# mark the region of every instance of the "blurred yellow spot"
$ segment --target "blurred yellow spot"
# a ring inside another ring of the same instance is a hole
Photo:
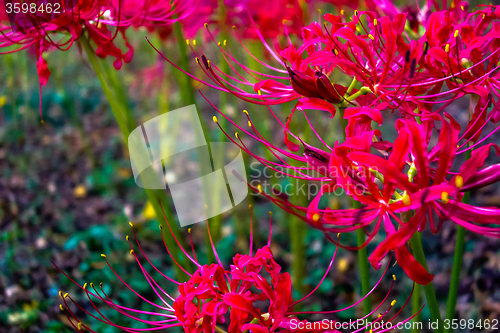
[[[369,34],[368,37],[372,40],[374,40],[374,36],[371,34]]]
[[[197,43],[195,39],[192,40],[193,45],[197,45],[195,44]]]
[[[457,175],[455,179],[455,186],[456,184],[457,188],[462,188],[464,184],[464,182],[463,177],[459,175]]]
[[[313,221],[316,222],[320,219],[320,215],[316,213],[316,214],[313,215]]]
[[[188,228],[188,233],[191,233],[191,228]]]
[[[342,8],[340,11],[340,15],[344,16],[342,15],[344,15],[344,11]]]
[[[75,197],[77,198],[81,198],[86,196],[86,189],[84,185],[77,185],[79,186],[75,187],[74,192],[73,191]]]
[[[144,217],[145,218],[149,220],[153,219],[157,216],[156,215],[153,205],[148,201],[142,213]]]
[[[128,242],[129,240],[129,236],[127,234],[126,239]]]
[[[396,281],[396,277],[393,273],[392,277],[394,281]]]
[[[134,254],[134,250],[130,250],[130,254],[134,255],[132,254]]]
[[[59,306],[61,311],[64,311],[64,309],[61,303]]]
[[[78,330],[82,330],[82,323],[80,322],[79,321],[77,325],[78,329]]]
[[[132,228],[133,227],[133,223],[131,222],[129,222],[129,224]]]
[[[405,194],[405,195],[402,200],[402,201],[405,206],[409,206],[411,203],[411,202],[410,198],[408,194]]]
[[[391,306],[394,306],[396,304],[396,300],[394,300],[391,302]]]
[[[218,121],[216,116],[213,116],[213,122],[215,123],[219,122]]]
[[[442,202],[445,204],[449,203],[449,194],[446,192],[442,192],[441,197]]]
[[[338,264],[338,268],[337,268],[340,273],[347,271],[348,267],[348,260],[345,258],[343,258],[339,260]]]
[[[190,45],[190,43],[189,39],[186,39],[186,44],[189,45]]]
[[[0,107],[2,107],[6,104],[7,100],[6,96],[0,96]]]
[[[248,123],[249,127],[252,127],[252,124],[249,120]]]
[[[106,258],[106,255],[105,254],[101,254],[101,257]]]
[[[450,50],[450,45],[448,44],[447,43],[445,47],[445,51],[447,54]]]
[[[374,26],[377,26],[378,22],[376,18],[374,20]]]
[[[228,45],[227,44],[227,40],[224,40],[223,43],[224,46]]]

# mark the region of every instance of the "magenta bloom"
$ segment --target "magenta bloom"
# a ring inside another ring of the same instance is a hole
[[[147,312],[122,306],[113,302],[111,295],[104,294],[101,283],[100,293],[93,283],[81,286],[97,311],[96,315],[88,312],[67,294],[59,293],[64,303],[61,307],[74,327],[79,330],[83,328],[93,332],[91,328],[77,319],[70,308],[67,299],[71,301],[80,309],[88,313],[92,318],[128,332],[140,332],[145,330],[119,326],[112,322],[100,312],[95,301],[99,300],[125,316],[147,325],[149,331],[160,330],[176,326],[182,327],[186,333],[217,332],[239,333],[246,331],[258,333],[285,332],[338,332],[334,327],[334,322],[327,327],[323,325],[305,320],[300,321],[300,327],[311,327],[306,329],[296,329],[298,321],[296,316],[300,314],[313,314],[317,312],[295,312],[293,307],[313,294],[327,277],[336,255],[336,250],[332,255],[332,260],[319,284],[305,297],[296,301],[292,301],[292,284],[289,273],[282,271],[281,267],[276,261],[270,248],[271,238],[266,245],[253,253],[252,236],[248,255],[236,254],[228,270],[222,264],[212,243],[217,263],[203,265],[199,264],[194,249],[192,255],[183,250],[184,255],[196,266],[196,271],[192,274],[179,266],[189,277],[188,282],[178,282],[163,274],[160,268],[153,265],[137,241],[139,251],[150,265],[169,282],[177,285],[179,292],[177,296],[166,293],[162,287],[163,281],[155,281],[142,264],[137,252],[132,248],[131,251],[146,279],[158,298],[159,303],[151,302],[134,290],[117,274],[117,278],[131,290],[139,299],[156,307],[157,312]],[[402,310],[387,318],[389,312],[395,304],[394,300],[387,309],[383,310],[383,305],[389,294],[364,319],[382,310],[382,312],[374,322],[391,322]],[[324,314],[340,312],[355,306],[372,293],[384,277],[385,272],[370,293],[354,304],[343,309],[318,312]],[[141,319],[143,314],[150,316],[149,320]],[[110,268],[116,274],[107,261],[106,256],[102,255]],[[180,265],[173,257],[174,264]],[[389,293],[395,280],[394,276]],[[384,333],[387,329],[377,330]],[[165,244],[168,254],[170,249]]]

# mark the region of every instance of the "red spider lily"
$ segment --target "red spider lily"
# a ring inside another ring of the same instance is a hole
[[[421,284],[432,282],[432,276],[413,257],[405,245],[414,233],[423,230],[428,223],[435,234],[439,231],[444,221],[450,220],[474,232],[493,237],[500,237],[500,229],[494,226],[500,215],[500,209],[478,207],[460,202],[463,192],[492,184],[500,180],[500,163],[482,168],[491,146],[500,154],[500,149],[495,145],[485,145],[473,151],[472,158],[462,165],[458,173],[450,171],[456,156],[473,148],[460,149],[458,143],[471,133],[470,126],[461,136],[459,124],[445,112],[445,119],[436,113],[421,117],[420,124],[410,118],[396,121],[398,136],[394,143],[381,140],[381,132],[371,130],[371,121],[383,122],[380,110],[362,107],[346,109],[344,116],[349,120],[346,129],[346,139],[342,144],[336,143],[332,149],[325,143],[328,153],[303,142],[304,148],[303,157],[291,154],[267,141],[258,131],[251,121],[248,113],[250,132],[225,117],[242,132],[262,143],[282,162],[274,163],[252,153],[237,133],[236,140],[228,136],[233,142],[273,170],[292,177],[325,182],[318,195],[307,208],[294,206],[285,198],[268,195],[259,188],[252,188],[269,198],[281,208],[299,216],[310,225],[327,233],[347,232],[371,226],[371,230],[364,244],[358,247],[342,246],[354,250],[367,245],[383,226],[387,237],[378,246],[370,258],[373,265],[378,268],[382,259],[389,251],[394,250],[398,261],[410,278]],[[333,192],[341,187],[347,194],[363,204],[362,209],[333,210],[317,208],[321,197],[328,192]],[[286,156],[307,163],[309,167],[290,166],[280,155]],[[437,146],[430,145],[432,133],[436,129],[435,122],[441,123]],[[407,221],[398,216],[414,210],[416,214]],[[372,148],[380,152],[376,154],[370,153]],[[311,171],[315,171],[318,176],[311,176]],[[439,218],[436,224],[435,215]],[[211,104],[220,114],[224,115]]]
[[[354,307],[371,294],[384,277],[386,270],[370,293],[354,304],[339,310],[316,312],[294,312],[293,307],[313,294],[328,275],[336,254],[336,250],[327,270],[318,285],[305,297],[297,301],[292,301],[291,290],[292,286],[289,274],[281,271],[281,267],[276,262],[270,248],[271,228],[267,245],[253,253],[253,238],[251,232],[249,255],[236,254],[229,270],[225,269],[218,256],[213,243],[211,243],[217,262],[213,264],[202,265],[198,262],[194,248],[191,255],[183,250],[184,255],[196,265],[196,271],[192,274],[183,269],[172,256],[172,260],[189,275],[189,281],[182,283],[173,280],[164,274],[148,259],[138,241],[134,230],[134,235],[139,251],[153,268],[170,282],[177,285],[180,294],[174,298],[162,289],[160,281],[155,281],[142,264],[130,241],[131,252],[148,282],[160,301],[160,304],[149,301],[138,293],[117,274],[118,279],[143,301],[156,307],[158,312],[147,312],[118,305],[104,292],[101,284],[100,293],[93,283],[81,286],[72,280],[84,290],[89,300],[100,316],[89,313],[67,294],[59,293],[64,303],[61,307],[65,312],[71,325],[78,330],[86,329],[93,332],[91,328],[78,320],[70,308],[67,299],[95,319],[128,332],[152,331],[178,326],[183,328],[185,332],[222,332],[221,325],[227,326],[229,333],[250,332],[339,332],[332,327],[326,328],[315,323],[302,321],[303,327],[313,327],[309,329],[293,329],[292,323],[298,314],[335,313]],[[120,326],[112,322],[102,314],[92,299],[101,301],[123,315],[149,326],[146,330]],[[395,304],[394,300],[390,306],[373,322],[381,322]],[[381,303],[362,320],[367,318],[380,309],[388,297],[388,293]],[[142,315],[148,315],[159,319],[145,320]],[[383,327],[372,332],[383,332],[389,330]],[[386,322],[390,322],[400,313],[401,309]],[[269,305],[263,307],[256,304],[267,301]],[[107,261],[106,256],[102,255],[111,270],[116,273]],[[355,332],[368,330],[366,325]],[[394,275],[389,293],[395,280]],[[409,297],[403,307],[410,301]],[[165,243],[166,250],[170,253]]]
[[[63,7],[58,15],[46,11],[40,12],[23,14],[25,18],[17,23],[12,27],[5,22],[0,21],[0,48],[17,48],[0,53],[1,54],[17,52],[30,47],[36,49],[38,75],[40,88],[46,84],[50,75],[50,71],[47,66],[47,61],[41,56],[44,52],[56,49],[62,51],[66,51],[86,32],[89,39],[93,41],[97,47],[95,51],[96,55],[102,58],[111,57],[115,58],[113,64],[116,69],[120,69],[123,63],[131,61],[134,51],[126,36],[126,31],[129,26],[145,26],[151,29],[158,27],[166,26],[184,18],[192,12],[194,7],[192,1],[179,1],[169,2],[154,0],[145,0],[140,2],[125,0],[107,0],[79,1],[74,0],[72,8]],[[119,33],[123,36],[127,50],[123,52],[114,42]]]

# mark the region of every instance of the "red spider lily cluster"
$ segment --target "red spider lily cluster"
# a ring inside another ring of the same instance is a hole
[[[448,8],[430,1],[425,8],[399,11],[388,1],[375,1],[378,11],[355,11],[349,15],[342,9],[338,15],[328,13],[301,29],[301,43],[293,42],[285,23],[284,28],[287,45],[281,47],[277,40],[272,47],[256,29],[266,50],[277,64],[269,64],[250,53],[235,30],[242,47],[267,70],[261,73],[244,65],[223,45],[217,44],[232,73],[224,73],[206,57],[201,49],[192,47],[196,60],[209,79],[205,81],[192,77],[216,89],[230,93],[247,102],[266,106],[284,130],[284,149],[264,138],[253,124],[247,111],[250,129],[240,127],[210,103],[220,113],[243,132],[269,149],[279,161],[269,161],[249,150],[238,133],[231,140],[268,167],[293,177],[324,182],[319,195],[306,207],[295,206],[285,198],[263,192],[261,188],[255,188],[282,208],[299,216],[310,225],[323,231],[332,240],[328,233],[347,232],[363,228],[368,237],[364,244],[356,247],[344,246],[353,249],[364,247],[383,229],[386,235],[369,258],[374,267],[379,268],[381,259],[393,250],[400,266],[414,281],[426,285],[434,278],[413,256],[406,244],[413,235],[427,226],[437,234],[445,221],[451,221],[471,231],[487,236],[500,238],[498,223],[500,211],[497,207],[479,207],[462,201],[465,192],[496,183],[500,180],[500,164],[486,164],[489,153],[495,151],[499,156],[500,147],[487,141],[500,129],[499,85],[497,67],[500,55],[500,7],[486,5],[470,10],[466,4],[455,2]],[[307,110],[327,111],[331,117],[338,115],[343,126],[344,141],[328,145],[308,119]],[[320,209],[318,205],[322,196],[339,188],[362,205],[359,209]],[[305,119],[324,146],[320,149],[304,142],[290,130],[290,123],[297,111],[302,111]],[[281,121],[269,106],[297,100],[286,122]],[[469,103],[469,113],[453,117],[446,111],[452,103],[464,99]],[[396,140],[386,141],[380,130],[371,126],[375,124],[394,127],[398,134]],[[307,167],[291,166],[282,156],[306,163]],[[400,118],[391,125],[386,123],[397,110]],[[469,154],[473,156],[460,166],[464,157]],[[469,119],[465,125],[459,125],[463,118]],[[302,156],[295,153],[303,146]]]
[[[90,313],[68,294],[59,293],[64,305],[60,306],[67,316],[72,326],[79,331],[83,329],[94,332],[90,326],[82,323],[76,316],[67,300],[96,320],[100,321],[127,332],[136,332],[162,330],[174,327],[182,327],[186,333],[217,332],[227,332],[220,327],[226,326],[228,333],[251,332],[260,333],[283,332],[338,332],[334,320],[327,324],[296,319],[299,314],[333,314],[349,309],[359,304],[374,291],[383,279],[388,268],[369,293],[353,304],[338,310],[315,312],[294,311],[293,307],[311,296],[327,277],[336,256],[337,248],[323,277],[319,283],[308,295],[297,301],[292,301],[292,283],[289,273],[281,271],[281,266],[276,262],[271,249],[272,222],[270,221],[269,238],[267,244],[253,253],[253,239],[251,226],[249,255],[236,254],[229,269],[225,268],[218,255],[209,232],[210,241],[217,263],[201,265],[198,260],[192,244],[192,255],[182,248],[176,239],[186,258],[196,266],[196,271],[192,274],[182,267],[171,254],[164,240],[165,248],[175,264],[189,276],[188,281],[181,283],[167,276],[150,261],[141,246],[130,222],[139,251],[144,258],[167,282],[177,285],[179,293],[175,296],[165,292],[164,281],[156,281],[147,271],[133,247],[128,236],[126,238],[131,248],[130,252],[134,257],[148,283],[158,298],[158,303],[152,302],[136,291],[119,276],[109,263],[105,255],[102,256],[111,270],[124,285],[142,301],[157,308],[156,312],[145,311],[126,307],[117,304],[104,292],[102,282],[99,291],[93,283],[80,285],[63,272],[66,277],[82,288],[97,314]],[[393,301],[384,310],[384,304],[387,300],[397,277],[393,276],[391,286],[386,296],[369,314],[358,320],[366,323],[363,327],[359,327],[355,332],[384,332],[390,330],[393,325],[388,325],[398,316],[410,300],[411,294],[404,305],[396,313],[388,315],[397,302]],[[123,315],[148,326],[148,329],[136,329],[115,324],[100,311],[98,300]],[[378,312],[377,318],[370,323],[366,320]],[[145,320],[142,315],[149,315],[152,319]],[[410,317],[400,322],[405,323],[414,317]],[[167,221],[172,237],[174,235]]]

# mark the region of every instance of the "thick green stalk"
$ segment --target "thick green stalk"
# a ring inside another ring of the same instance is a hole
[[[371,288],[370,283],[369,265],[368,258],[367,248],[365,247],[358,250],[358,261],[360,273],[361,280],[362,294],[365,295],[369,294]],[[363,311],[364,315],[368,315],[372,310],[372,303],[369,295],[363,302]],[[365,241],[365,237],[364,228],[361,228],[356,231],[357,239],[357,243],[360,247]],[[353,208],[356,209],[361,208],[361,203],[353,199]]]
[[[371,288],[370,283],[369,266],[367,248],[365,247],[358,250],[358,263],[360,272],[360,276],[362,288],[362,294],[364,295],[368,294]],[[345,130],[348,124],[348,120],[344,118],[345,107],[339,107],[340,122],[341,122],[344,139],[346,139],[346,135]],[[363,311],[364,315],[368,315],[372,310],[371,297],[367,296],[363,301]],[[364,228],[361,228],[356,231],[357,239],[357,243],[360,247],[365,241],[365,237]],[[361,208],[361,203],[353,199],[353,208],[356,209]],[[352,100],[348,96],[346,99]]]
[[[460,279],[460,274],[462,266],[463,256],[464,252],[465,234],[465,228],[461,226],[457,226],[456,242],[453,262],[451,279],[450,286],[447,303],[446,317],[445,318],[450,320],[454,319],[456,311],[456,306],[458,294],[458,290]],[[470,192],[465,192],[461,202],[465,203],[469,203],[470,196]],[[466,151],[466,160],[471,159],[471,150]],[[450,328],[446,329],[446,333],[454,331]]]
[[[414,324],[412,330],[413,333],[420,333],[420,330],[417,325],[420,325],[417,323],[421,323],[421,315],[419,312],[422,306],[421,303],[422,295],[422,286],[418,284],[415,284],[415,285],[412,298],[412,315],[414,316],[413,321]]]
[[[117,120],[118,124],[126,145],[128,144],[128,136],[135,127],[131,127],[134,119],[130,119],[130,113],[124,105],[126,102],[118,99],[110,84],[111,81],[102,68],[89,42],[88,38],[82,36],[81,40],[88,56],[90,62],[101,84],[103,90],[111,107],[112,112]],[[178,229],[173,216],[169,208],[169,204],[168,199],[163,191],[157,191],[146,189],[147,196],[153,207],[159,223],[164,225],[163,231],[166,244],[176,260],[185,261],[184,266],[189,271],[191,264],[185,260],[180,253],[178,247],[167,226],[165,220],[160,204],[161,203],[166,216],[176,237],[182,245]],[[184,280],[187,276],[181,269],[175,266],[176,273],[179,280]]]
[[[433,323],[438,322],[438,327],[435,331],[439,333],[444,333],[443,323],[440,312],[440,311],[432,281],[427,285],[423,286],[427,301],[428,306],[431,314],[431,318]],[[417,261],[423,265],[426,270],[428,270],[427,262],[426,261],[424,252],[422,247],[421,236],[422,235],[417,231],[411,239],[411,245],[413,250],[413,254]]]

